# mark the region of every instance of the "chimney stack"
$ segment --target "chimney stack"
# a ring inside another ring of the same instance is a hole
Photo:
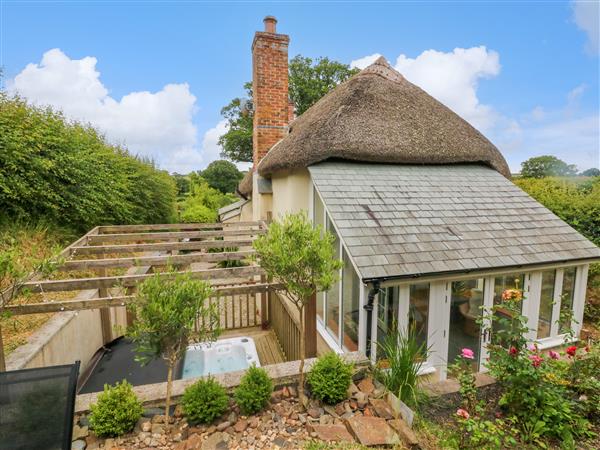
[[[264,18],[264,31],[255,33],[254,40],[252,45],[253,75],[252,83],[254,110],[253,129],[253,163],[255,168],[261,159],[266,155],[270,148],[287,134],[287,128],[289,121],[288,64],[288,52],[289,36],[275,33],[277,20],[272,16],[268,16]]]

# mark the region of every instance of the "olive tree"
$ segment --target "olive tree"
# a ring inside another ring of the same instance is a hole
[[[339,270],[342,266],[342,261],[335,259],[334,236],[322,230],[320,226],[314,228],[303,213],[285,215],[282,220],[271,223],[267,233],[257,238],[253,245],[257,253],[260,265],[268,275],[283,285],[282,293],[298,310],[300,318],[300,374],[299,393],[302,401],[304,398],[305,324],[304,311],[307,304],[316,292],[329,290],[339,277]]]
[[[135,315],[134,323],[127,329],[127,334],[136,345],[136,360],[144,364],[155,358],[163,358],[167,365],[167,388],[165,404],[165,424],[169,424],[169,416],[173,371],[175,365],[184,355],[189,342],[210,342],[216,340],[220,332],[217,304],[211,304],[208,300],[212,293],[210,285],[206,282],[192,279],[188,273],[178,273],[172,271],[164,274],[156,274],[139,285],[135,301],[129,307]]]

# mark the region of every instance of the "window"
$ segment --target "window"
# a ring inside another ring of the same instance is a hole
[[[313,194],[313,208],[314,218],[313,223],[314,227],[320,226],[324,229],[325,219],[325,213],[324,206],[315,188]],[[317,316],[324,322],[326,321],[325,312],[325,292],[318,292],[317,295]]]
[[[526,275],[521,273],[512,273],[496,277],[494,280],[494,305],[498,305],[502,303],[502,294],[505,290],[510,289],[518,289],[523,291],[525,286],[525,279]]]
[[[409,311],[408,324],[410,329],[414,329],[416,335],[416,339],[419,346],[423,345],[426,351],[428,344],[428,329],[429,309],[430,287],[429,283],[420,283],[416,284],[410,285],[409,298]]]
[[[477,371],[480,357],[480,327],[478,321],[482,314],[482,307],[484,304],[484,288],[485,282],[484,278],[477,278],[468,280],[454,281],[451,285],[451,296],[447,363],[452,364],[461,353],[463,348],[467,348],[473,350],[474,354],[472,369]]]
[[[552,317],[554,302],[554,298],[556,275],[556,270],[548,270],[541,273],[541,286],[540,303],[537,336],[538,339],[550,337],[552,324]]]
[[[573,302],[575,289],[576,267],[564,268],[563,277],[560,307],[559,332],[562,334],[571,331],[572,314]]]
[[[349,351],[358,351],[358,345],[359,313],[360,282],[349,257],[344,250],[343,257],[342,292],[343,328],[342,344],[343,348]]]
[[[399,287],[389,287],[380,290],[379,294],[377,295],[378,301],[377,313],[378,317],[377,324],[377,340],[379,343],[383,343],[389,333],[393,331],[393,327],[398,327]],[[380,358],[381,354],[377,354],[378,358]]]
[[[326,294],[326,326],[329,331],[337,342],[339,342],[340,335],[339,320],[339,316],[340,310],[339,306],[340,282],[334,284]],[[330,219],[327,216],[327,230],[334,236],[335,258],[339,260],[340,254],[339,250],[340,246],[340,241],[336,231]]]

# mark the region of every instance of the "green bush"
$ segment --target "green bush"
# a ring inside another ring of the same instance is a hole
[[[352,381],[353,365],[345,362],[340,356],[333,352],[330,352],[318,358],[307,377],[313,396],[328,404],[334,404],[339,402],[347,397],[347,391]]]
[[[246,372],[242,378],[240,385],[235,389],[234,397],[242,413],[246,415],[253,414],[263,409],[268,403],[273,389],[273,385],[268,375],[264,369],[252,365]]]
[[[183,412],[192,423],[210,423],[225,412],[228,408],[229,400],[225,388],[218,383],[214,378],[210,377],[209,378],[200,380],[187,388],[184,393],[182,401]]]
[[[210,187],[206,180],[205,180],[195,172],[189,175],[190,181],[190,191],[185,200],[179,204],[181,220],[186,223],[212,223],[217,221],[219,208],[231,204],[238,199],[232,194],[225,194],[216,189]]]
[[[105,385],[104,390],[98,397],[98,403],[90,405],[90,425],[92,430],[99,436],[118,436],[130,431],[133,429],[136,423],[142,415],[143,411],[142,405],[133,391],[131,385],[125,381],[117,383],[113,386]]]
[[[41,221],[66,226],[78,231],[86,231],[96,225],[169,222],[173,219],[175,211],[176,184],[168,172],[157,170],[151,162],[133,156],[124,149],[109,144],[103,136],[90,126],[67,120],[63,115],[48,108],[41,108],[30,105],[23,99],[0,92],[0,203],[0,222],[3,218]]]

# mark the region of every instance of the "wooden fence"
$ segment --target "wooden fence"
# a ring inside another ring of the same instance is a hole
[[[298,314],[285,300],[279,296],[277,292],[270,292],[268,296],[268,317],[270,326],[274,331],[281,347],[288,361],[292,361],[300,359],[300,330],[301,326],[299,321]]]

